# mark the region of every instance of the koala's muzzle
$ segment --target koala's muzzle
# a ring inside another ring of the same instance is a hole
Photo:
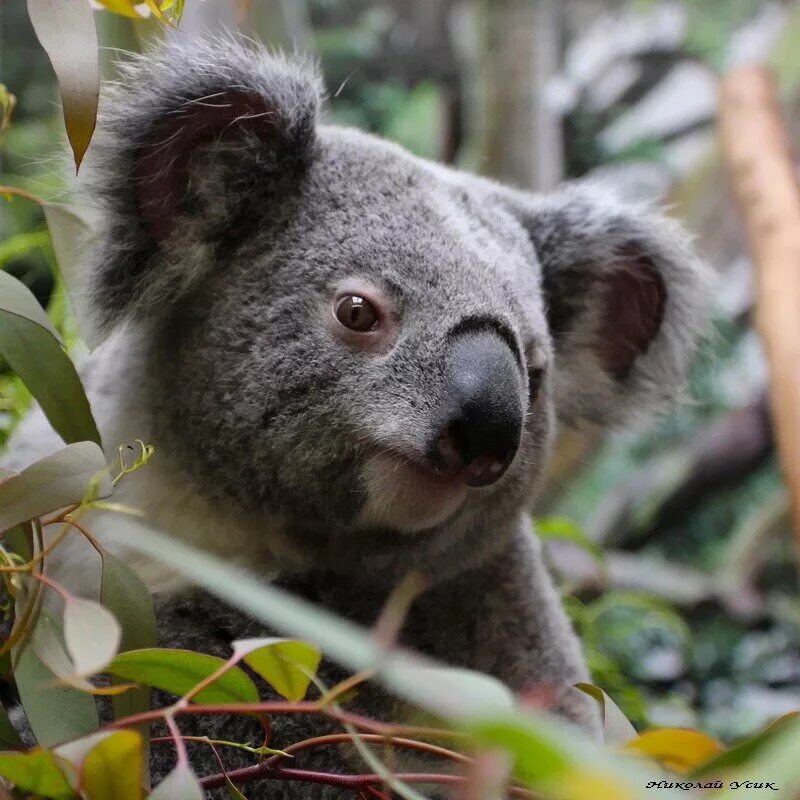
[[[434,444],[432,458],[439,471],[456,478],[464,484],[475,487],[491,485],[501,477],[515,456],[520,443],[523,421],[522,379],[518,365],[510,348],[495,332],[482,331],[459,335],[451,345],[445,361],[444,401],[442,405],[441,421]]]

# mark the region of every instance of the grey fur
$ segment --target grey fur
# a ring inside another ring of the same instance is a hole
[[[492,672],[517,692],[543,685],[553,691],[557,711],[596,735],[597,717],[591,703],[568,687],[587,676],[580,650],[545,568],[526,514],[549,453],[555,418],[615,423],[662,405],[679,393],[703,317],[704,275],[680,227],[649,210],[624,205],[589,185],[576,184],[541,198],[423,161],[376,137],[318,122],[319,80],[308,63],[275,57],[241,39],[190,39],[133,62],[104,111],[92,166],[104,223],[90,260],[97,321],[116,332],[86,365],[87,381],[109,452],[138,436],[156,443],[159,453],[120,499],[147,507],[156,526],[243,563],[364,624],[373,623],[391,586],[410,569],[425,574],[433,588],[414,605],[403,641],[444,661]],[[499,332],[525,363],[524,390],[531,389],[521,446],[507,473],[491,487],[470,490],[456,512],[427,526],[404,522],[369,475],[383,450],[417,453],[436,428],[437,410],[447,399],[443,365],[454,330],[467,325]],[[268,137],[235,123],[193,152],[186,167],[187,194],[161,238],[142,218],[136,165],[167,114],[181,117],[189,103],[233,88],[262,98],[271,115]],[[661,276],[667,299],[654,339],[619,378],[605,371],[597,349],[619,332],[599,327],[608,275],[626,268],[626,261],[651,265]],[[163,642],[223,653],[230,639],[260,635],[253,622],[144,568],[158,594]],[[378,287],[391,305],[396,337],[380,352],[365,353],[330,334],[331,293],[350,283]],[[25,423],[15,439],[16,465],[55,447],[40,418]],[[338,797],[321,789],[264,783],[245,792],[250,799]],[[371,689],[355,702],[361,711],[390,717],[398,707]],[[78,591],[92,592],[84,558],[72,555],[59,569],[65,583],[81,569]],[[281,719],[275,734],[280,745],[309,732]],[[318,754],[311,763],[345,770],[348,763]],[[253,734],[228,722],[223,738],[247,738]],[[157,750],[154,770],[162,775],[171,757]],[[202,769],[215,770],[206,752]]]

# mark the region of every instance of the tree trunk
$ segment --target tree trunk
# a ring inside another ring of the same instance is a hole
[[[771,374],[771,403],[781,464],[790,493],[794,528],[800,546],[800,319],[800,190],[791,144],[782,121],[773,77],[765,68],[749,66],[733,71],[722,82],[720,112],[722,140],[729,172],[742,216],[756,269],[756,323],[764,343]]]
[[[545,89],[548,82],[558,69],[560,60],[560,38],[558,4],[553,0],[477,0],[476,13],[480,54],[479,80],[481,92],[483,138],[482,155],[478,167],[483,173],[523,188],[544,190],[552,187],[562,176],[562,150],[560,118],[547,101]]]
[[[203,31],[240,30],[259,39],[265,43],[288,52],[298,49],[302,51],[310,45],[309,27],[305,0],[206,0],[186,3],[180,30],[190,33],[198,33]]]

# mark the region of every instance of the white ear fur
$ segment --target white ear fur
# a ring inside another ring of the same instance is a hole
[[[658,410],[681,396],[692,355],[707,319],[709,274],[692,249],[688,233],[677,223],[647,205],[627,205],[610,196],[608,189],[588,183],[570,183],[551,195],[535,199],[526,224],[535,243],[542,270],[542,285],[555,347],[555,393],[558,415],[567,422],[582,418],[606,425],[627,422],[632,415]]]

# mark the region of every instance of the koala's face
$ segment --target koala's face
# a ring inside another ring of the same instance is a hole
[[[378,139],[316,123],[316,86],[302,71],[236,44],[223,49],[197,42],[191,51],[171,52],[168,65],[144,61],[131,85],[148,87],[147,103],[135,94],[118,99],[110,117],[109,169],[117,182],[109,194],[110,223],[98,263],[96,297],[106,317],[150,317],[156,436],[207,494],[270,518],[309,543],[339,543],[345,556],[344,536],[382,548],[399,542],[474,532],[517,513],[542,472],[555,416],[617,422],[639,407],[674,393],[685,368],[697,309],[698,273],[678,231],[653,216],[609,202],[592,189],[566,189],[551,198],[529,196],[421,161]]]
[[[347,131],[319,130],[314,155],[304,172],[248,219],[204,285],[179,302],[163,335],[163,435],[176,437],[203,474],[249,507],[259,506],[313,525],[412,532],[427,530],[501,498],[517,500],[540,471],[549,434],[551,401],[547,378],[551,350],[534,247],[519,222],[480,184],[475,188],[380,141]]]

